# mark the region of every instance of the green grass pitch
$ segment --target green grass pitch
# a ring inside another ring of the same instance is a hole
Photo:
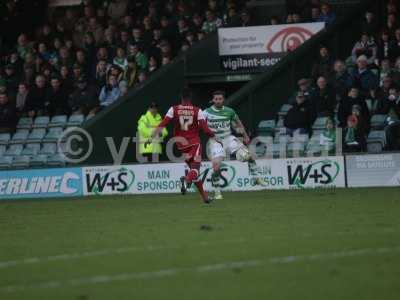
[[[374,188],[370,189],[351,189],[225,193],[225,199],[208,206],[201,203],[197,194],[186,195],[119,196],[66,200],[0,202],[0,300],[31,299],[74,299],[78,300],[119,299],[200,299],[342,299],[400,299],[400,190],[396,188]]]

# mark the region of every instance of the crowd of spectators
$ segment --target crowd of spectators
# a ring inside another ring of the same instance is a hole
[[[170,0],[166,1],[148,0],[129,1],[125,0],[91,0],[78,7],[63,8],[49,11],[46,23],[38,27],[32,35],[21,31],[11,43],[4,43],[0,50],[0,121],[0,131],[12,131],[19,116],[30,116],[62,114],[94,114],[127,93],[128,89],[140,85],[159,68],[170,63],[176,55],[188,49],[221,26],[244,26],[313,21],[333,22],[335,16],[327,5],[311,0],[309,7],[298,7],[286,17],[275,17],[257,23],[247,9],[245,0],[220,0],[198,1]],[[18,7],[25,1],[6,0],[4,8],[8,12],[1,16],[9,26],[21,22],[21,10],[26,10],[26,6]],[[20,16],[13,21],[12,16]]]
[[[311,78],[304,78],[298,81],[298,89],[288,102],[293,105],[283,121],[289,135],[295,132],[310,134],[315,120],[320,117],[328,117],[327,127],[336,126],[343,129],[343,146],[346,151],[366,151],[366,138],[371,130],[371,116],[377,114],[386,116],[384,127],[387,136],[388,150],[394,150],[399,149],[399,144],[396,140],[400,126],[400,95],[399,91],[400,83],[400,28],[398,24],[400,9],[396,1],[385,1],[385,14],[383,19],[377,18],[372,11],[366,11],[359,40],[355,42],[353,49],[348,58],[343,60],[332,57],[327,47],[321,46],[311,70]]]

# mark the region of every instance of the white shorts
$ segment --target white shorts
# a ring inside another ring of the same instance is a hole
[[[241,148],[246,146],[236,137],[232,135],[230,135],[221,140],[222,144],[223,142],[223,147],[220,143],[213,141],[215,140],[210,139],[207,145],[207,154],[209,159],[212,160],[216,158],[226,158],[226,157],[231,155]]]

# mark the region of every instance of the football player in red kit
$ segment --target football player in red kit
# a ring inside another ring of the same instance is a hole
[[[193,105],[191,101],[191,93],[187,88],[182,92],[181,104],[173,106],[169,109],[163,120],[152,134],[152,139],[157,138],[164,127],[165,127],[172,121],[174,128],[174,136],[176,140],[178,150],[185,156],[185,162],[189,167],[189,171],[186,176],[181,177],[181,188],[182,194],[185,194],[190,185],[194,183],[201,195],[204,202],[209,204],[212,200],[204,190],[202,182],[198,178],[200,173],[201,157],[201,141],[199,135],[201,129],[208,137],[213,138],[215,137],[214,133],[209,129],[205,118],[201,109]]]

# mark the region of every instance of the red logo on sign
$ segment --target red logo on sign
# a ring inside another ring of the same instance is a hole
[[[301,27],[289,27],[278,32],[271,40],[268,44],[266,48],[267,48],[268,52],[289,52],[294,50],[297,48],[314,34],[310,31]]]

